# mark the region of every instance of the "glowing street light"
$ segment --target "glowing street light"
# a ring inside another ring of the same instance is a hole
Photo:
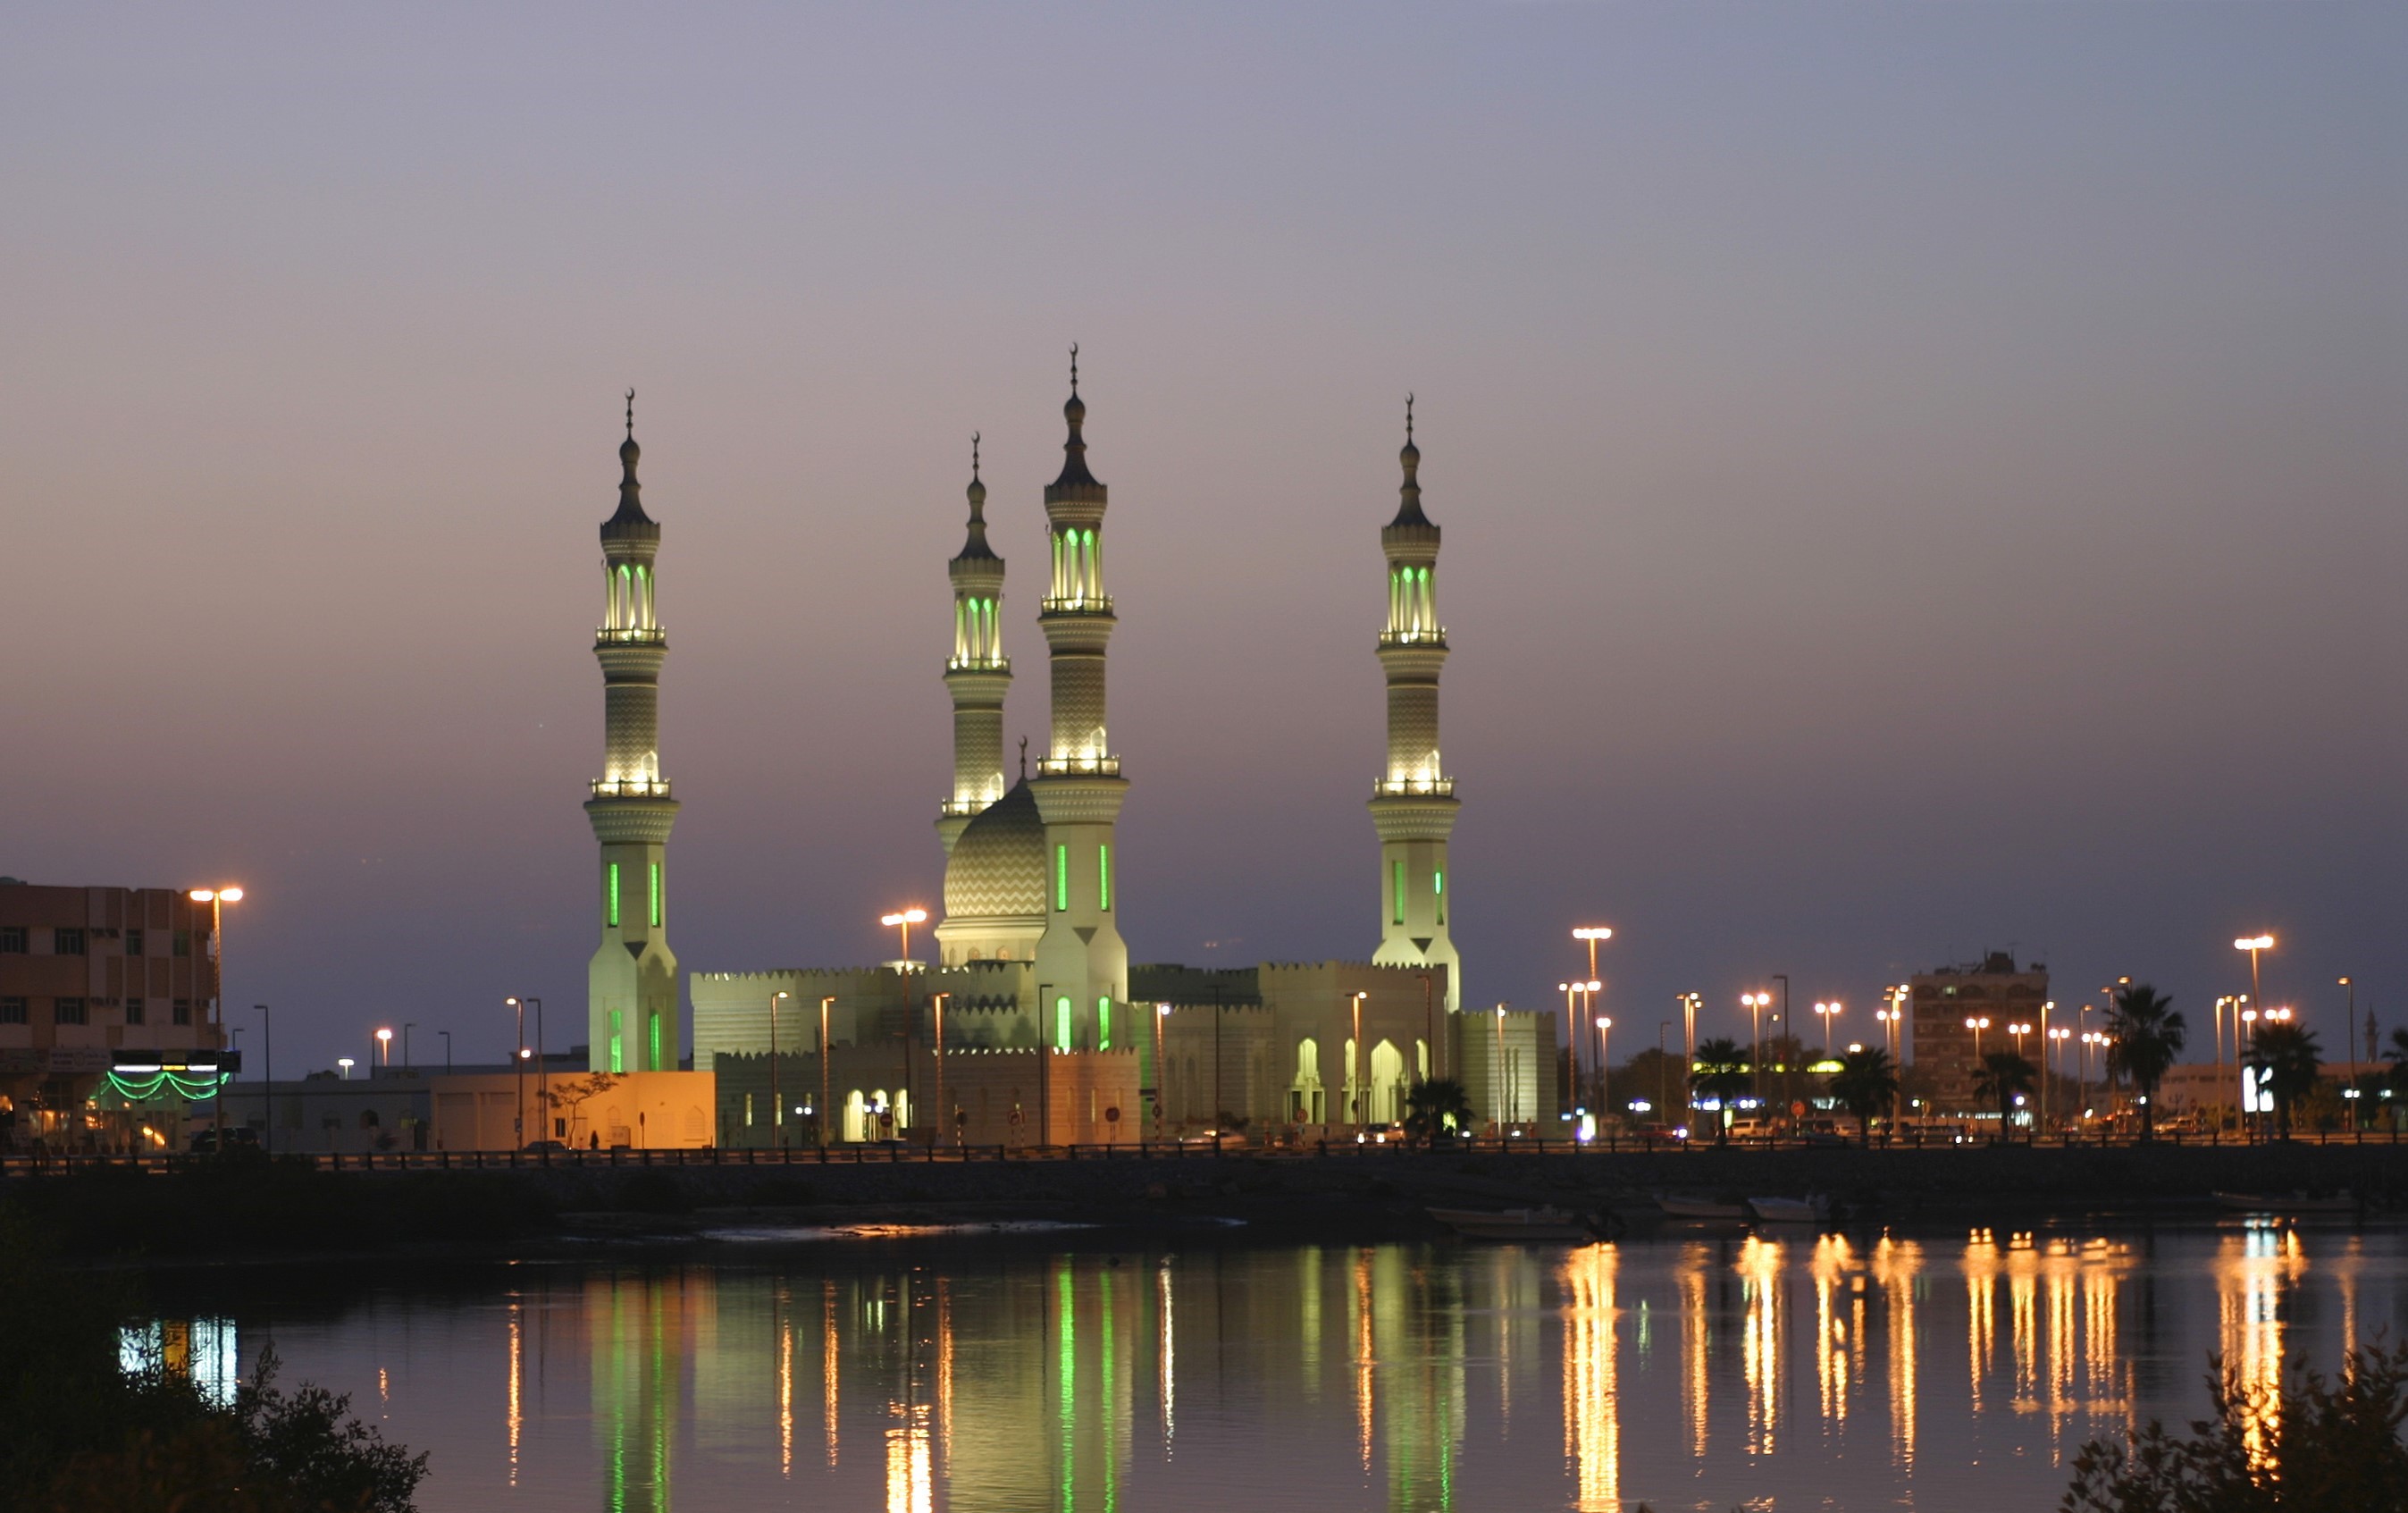
[[[216,1151],[224,1153],[224,1101],[222,1093],[227,1076],[223,1064],[227,1038],[223,1017],[224,954],[222,932],[222,904],[241,901],[245,891],[238,886],[228,885],[213,888],[195,888],[188,893],[191,901],[211,905],[210,953],[214,967],[210,1006],[211,1018],[217,1028],[218,1060],[212,1092]]]
[[[1769,991],[1742,993],[1742,1002],[1750,1010],[1752,1029],[1750,1062],[1754,1095],[1760,1101],[1762,1096],[1760,1013],[1773,1001]]]
[[[772,1105],[772,1145],[783,1149],[782,1118],[784,1108],[780,1089],[778,1056],[778,1022],[780,1003],[790,997],[789,992],[781,989],[772,994],[769,1000],[769,1093]]]
[[[1349,1104],[1359,1143],[1364,1128],[1364,1111],[1361,1105],[1359,1085],[1364,1059],[1361,1026],[1362,1002],[1369,993],[1357,990],[1351,997],[1353,1040],[1349,1044],[1347,1076]]]
[[[338,1058],[337,1062],[340,1080],[349,1080],[351,1069],[356,1064],[354,1059],[349,1058]]]
[[[394,1038],[394,1031],[389,1028],[380,1028],[375,1032],[374,1037],[378,1044],[381,1064],[389,1071],[392,1042]]]
[[[1822,1036],[1827,1051],[1831,1043],[1831,1018],[1842,1012],[1843,1004],[1839,1001],[1817,1001],[1813,1006],[1813,1010],[1822,1019]]]
[[[2262,1003],[2262,990],[2260,981],[2260,953],[2275,946],[2275,940],[2271,934],[2262,932],[2258,935],[2234,939],[2234,949],[2248,952],[2252,975],[2252,989],[2250,997],[2252,1003]]]
[[[882,915],[880,922],[886,928],[898,928],[901,933],[901,958],[907,962],[911,959],[909,945],[909,935],[910,927],[924,921],[928,916],[924,908],[910,907],[903,910]]]
[[[2023,1054],[2023,1038],[2033,1031],[2034,1026],[2028,1022],[2011,1022],[2005,1028],[2010,1034],[2014,1037],[2016,1056],[2020,1059]]]
[[[824,1149],[829,1143],[829,1128],[831,1117],[829,1096],[829,1014],[836,996],[827,994],[820,999],[820,1020],[819,1060],[822,1085],[816,1116],[818,1122],[819,1143]]]
[[[1600,1116],[1610,1101],[1610,1032],[1612,1023],[1611,1016],[1598,1016],[1594,1022],[1599,1037],[1598,1103]]]
[[[1987,1016],[1967,1017],[1965,1026],[1973,1033],[1973,1062],[1977,1067],[1981,1060],[1980,1037],[1981,1031],[1990,1027],[1991,1021]]]
[[[1599,943],[1612,938],[1614,932],[1611,927],[1580,927],[1570,931],[1575,940],[1585,942],[1588,948],[1589,976],[1593,978],[1598,975],[1597,950]]]

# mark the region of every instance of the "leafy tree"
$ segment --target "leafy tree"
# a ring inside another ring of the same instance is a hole
[[[2321,1054],[2315,1033],[2293,1024],[2279,1022],[2260,1026],[2251,1042],[2246,1064],[2259,1075],[2275,1106],[2278,1138],[2289,1139],[2292,1109],[2311,1093],[2317,1085]]]
[[[546,1100],[553,1110],[566,1112],[567,1142],[573,1147],[579,1139],[582,1121],[581,1107],[589,1100],[609,1090],[618,1084],[619,1077],[608,1072],[594,1072],[582,1078],[564,1080],[546,1087]]]
[[[2276,1389],[2252,1388],[2216,1362],[2208,1379],[2215,1417],[2191,1422],[2189,1436],[2171,1434],[2155,1419],[2124,1443],[2093,1439],[2077,1454],[2073,1481],[2060,1504],[2061,1513],[2408,1513],[2408,1448],[2401,1434],[2408,1414],[2408,1345],[2348,1352],[2337,1383],[2295,1365]]]
[[[2112,1037],[2105,1059],[2109,1074],[2123,1076],[2139,1093],[2143,1140],[2153,1139],[2157,1088],[2183,1047],[2186,1033],[2182,1016],[2171,1008],[2172,1000],[2145,983],[2130,983],[2118,987],[2107,1022],[2107,1033]]]
[[[1716,1101],[1725,1107],[1751,1090],[1753,1073],[1746,1051],[1730,1038],[1717,1037],[1698,1043],[1689,1079],[1692,1090],[1701,1097]],[[1727,1120],[1717,1116],[1715,1134],[1717,1144],[1727,1140]]]
[[[1441,1136],[1450,1131],[1469,1128],[1474,1117],[1465,1085],[1454,1078],[1418,1081],[1407,1090],[1403,1129],[1409,1138],[1426,1146],[1434,1147]]]
[[[2038,1069],[2025,1058],[2011,1050],[1985,1052],[1972,1085],[1976,1095],[1994,1100],[2000,1110],[2001,1121],[2001,1139],[2006,1138],[2012,1127],[2013,1110],[2017,1097],[2031,1094],[2037,1084]]]
[[[1885,1048],[1869,1047],[1842,1054],[1840,1071],[1830,1075],[1828,1087],[1831,1096],[1859,1121],[1860,1141],[1869,1147],[1870,1119],[1892,1107],[1899,1090],[1899,1075]]]

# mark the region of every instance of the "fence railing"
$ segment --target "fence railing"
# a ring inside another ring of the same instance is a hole
[[[321,1170],[360,1172],[523,1171],[552,1168],[701,1168],[1023,1162],[1043,1160],[1380,1160],[1429,1153],[1425,1147],[1403,1141],[1319,1140],[1297,1145],[1239,1146],[1205,1140],[1055,1146],[928,1146],[903,1142],[824,1146],[563,1150],[273,1152],[277,1161],[306,1161]],[[1828,1142],[1762,1136],[1689,1142],[1606,1134],[1590,1141],[1486,1138],[1441,1143],[1442,1152],[1512,1156],[1594,1158],[1693,1154],[1700,1150],[1799,1151],[1838,1149]],[[1942,1151],[2014,1146],[2045,1150],[2130,1148],[2143,1144],[2136,1133],[2103,1131],[2004,1139],[1913,1130],[1872,1141],[1871,1149]],[[206,1165],[218,1159],[211,1154],[0,1153],[0,1175],[60,1174],[104,1167],[168,1172]],[[2291,1146],[2400,1146],[2401,1131],[2396,1129],[2295,1132]],[[2285,1142],[2222,1132],[2159,1132],[2156,1145],[2177,1148],[2279,1146]]]

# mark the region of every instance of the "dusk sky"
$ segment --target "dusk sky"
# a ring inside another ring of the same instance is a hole
[[[1378,847],[1364,806],[1383,756],[1381,526],[1394,513],[1404,395],[1417,394],[1426,510],[1443,526],[1444,751],[1463,800],[1452,878],[1468,1004],[1549,1005],[1581,923],[1605,923],[1617,1059],[1699,990],[1709,1032],[1744,1028],[1736,995],[1786,972],[1798,1005],[1842,997],[1842,1039],[1873,1040],[1880,986],[1992,948],[2045,959],[2066,1003],[2127,973],[2171,990],[2204,1045],[2208,1001],[2248,986],[2235,934],[2272,930],[2267,985],[2340,1052],[2339,975],[2408,1024],[2408,10],[2379,5],[1327,5],[1255,7],[39,7],[0,13],[0,505],[8,567],[3,872],[44,883],[247,887],[228,924],[231,1022],[274,1003],[280,1072],[364,1054],[371,1027],[415,1020],[418,1059],[496,1059],[510,1042],[505,994],[543,995],[557,1046],[581,1035],[596,849],[580,805],[602,760],[597,525],[615,507],[623,390],[635,386],[647,508],[662,524],[663,767],[684,804],[670,850],[670,940],[686,971],[865,963],[894,954],[880,912],[939,900],[936,814],[951,774],[946,560],[961,544],[970,432],[982,430],[1014,683],[1007,741],[1044,730],[1041,487],[1058,468],[1068,345],[1080,342],[1092,468],[1111,487],[1111,740],[1127,765],[1119,913],[1135,962],[1366,958],[1378,940]]]

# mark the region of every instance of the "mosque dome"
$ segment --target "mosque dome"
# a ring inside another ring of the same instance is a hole
[[[963,830],[948,859],[943,889],[945,916],[949,920],[1042,915],[1045,911],[1045,829],[1029,785],[1025,778],[1000,799],[977,814]]]

